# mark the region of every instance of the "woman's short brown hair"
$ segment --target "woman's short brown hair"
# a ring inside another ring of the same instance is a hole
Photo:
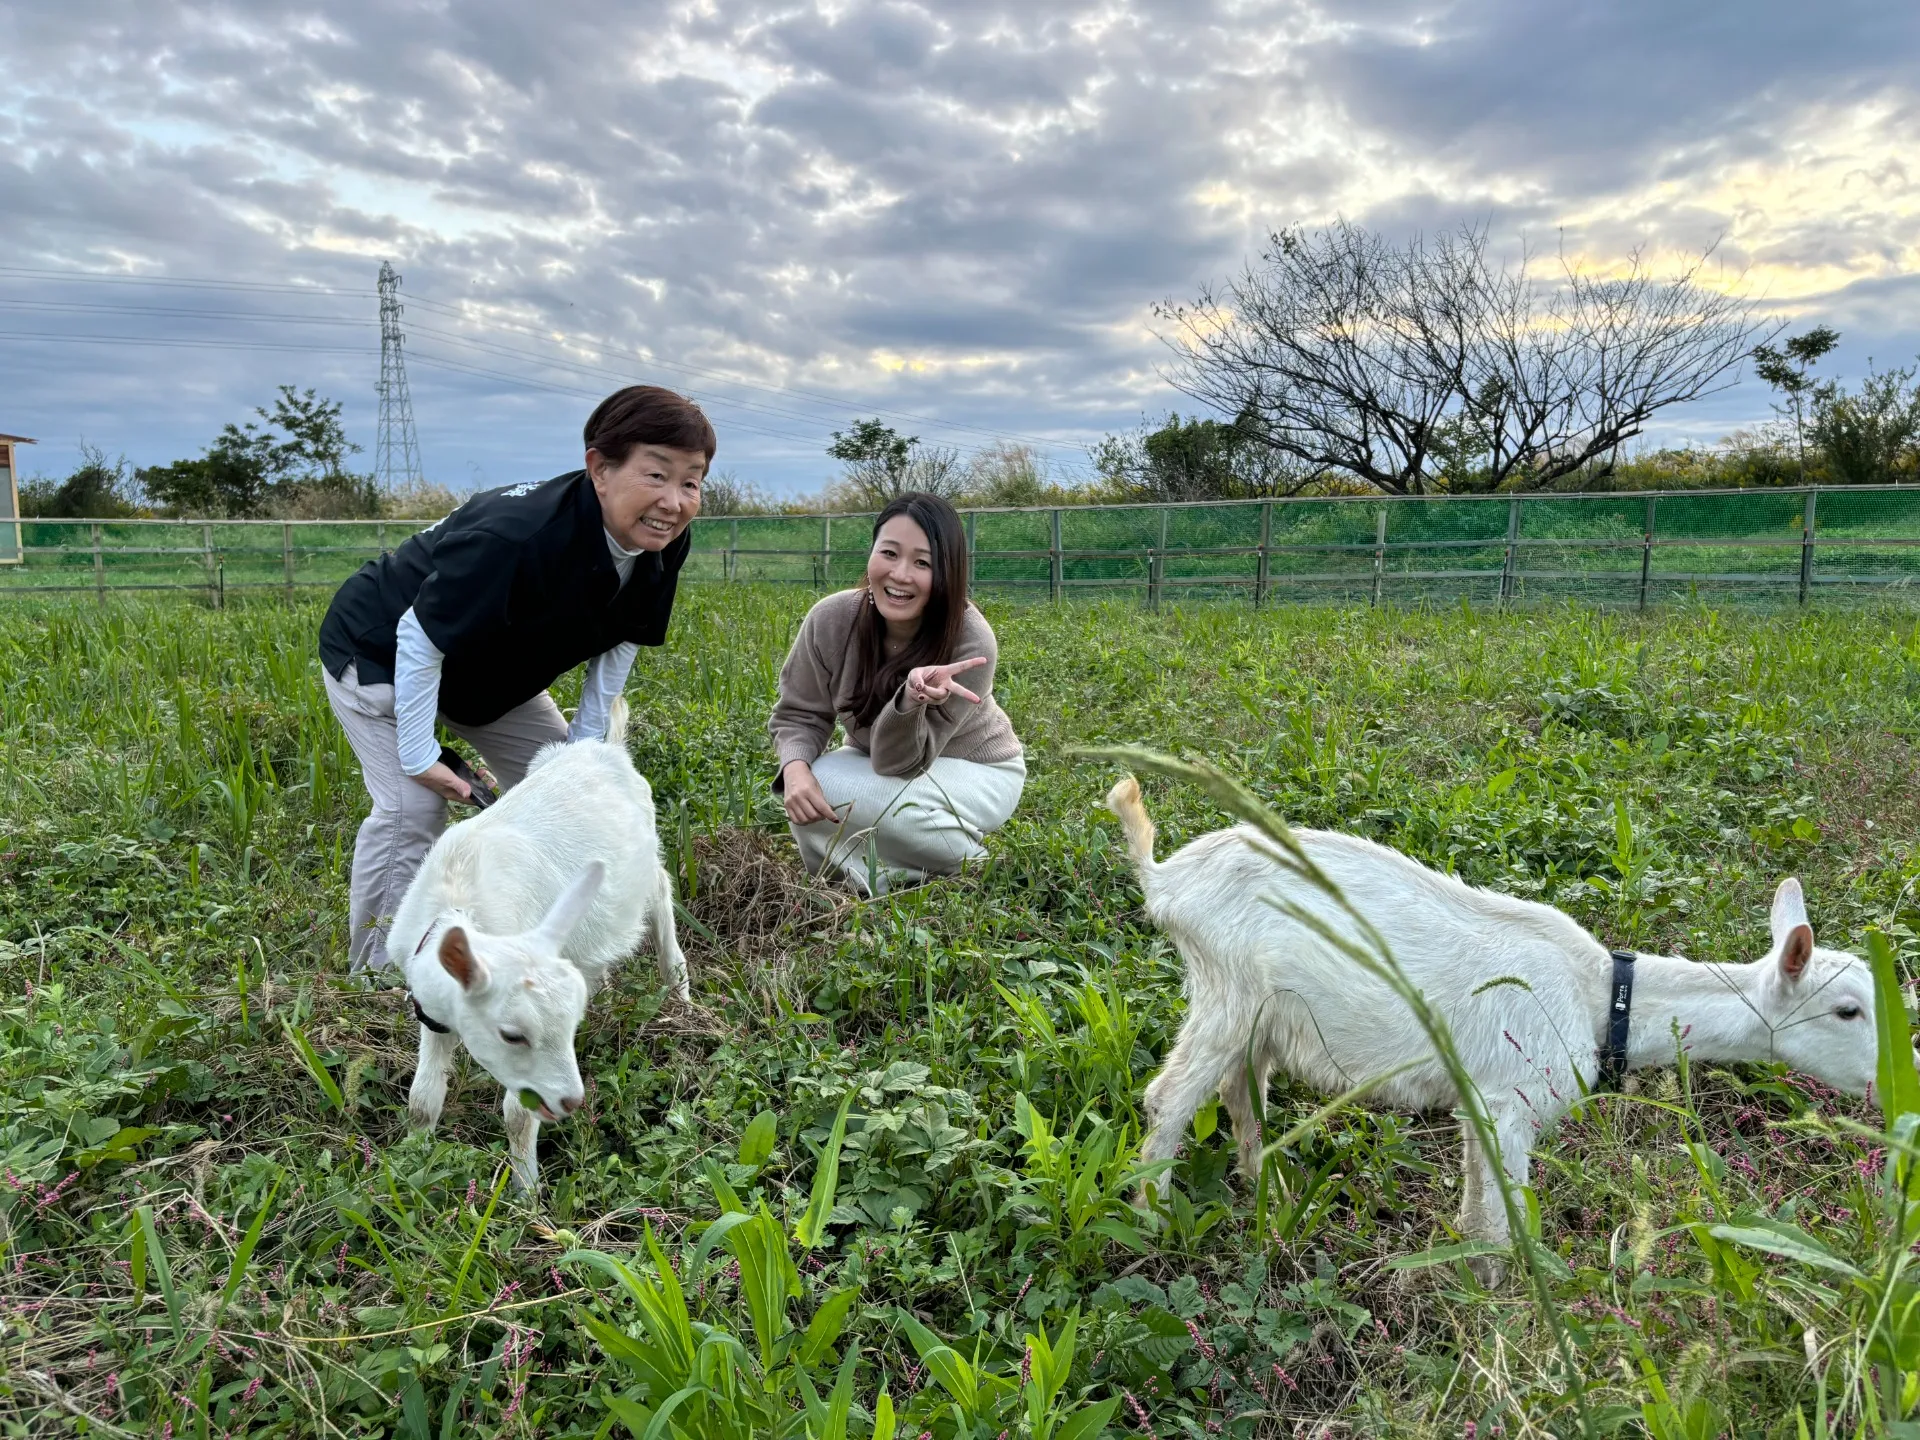
[[[678,450],[702,451],[710,464],[717,447],[716,433],[699,406],[685,396],[659,386],[636,385],[623,388],[600,402],[584,426],[584,444],[617,466],[623,463],[636,445],[655,445]]]

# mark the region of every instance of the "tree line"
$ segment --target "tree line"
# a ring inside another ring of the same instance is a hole
[[[133,517],[331,519],[445,513],[458,499],[437,486],[417,496],[384,493],[373,475],[353,470],[349,460],[363,448],[347,439],[341,419],[342,403],[282,384],[271,407],[257,407],[251,420],[226,424],[198,456],[149,467],[131,467],[123,457],[112,460],[97,446],[82,444],[82,463],[65,478],[28,480],[19,485],[21,513],[24,518],[102,518]]]

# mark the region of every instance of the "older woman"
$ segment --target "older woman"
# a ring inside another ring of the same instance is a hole
[[[445,825],[446,802],[491,800],[436,735],[435,720],[476,747],[503,788],[518,783],[538,749],[551,742],[602,737],[612,702],[622,691],[638,647],[662,645],[716,439],[708,419],[690,400],[659,387],[635,386],[608,396],[586,421],[584,469],[474,495],[448,516],[356,572],[337,592],[322,623],[319,640],[329,701],[361,763],[373,807],[356,838],[350,887],[351,968],[385,964],[385,930],[426,852]],[[580,705],[570,726],[546,690],[554,679],[585,661],[587,671]]]
[[[982,839],[1012,816],[1025,782],[1024,752],[1007,717],[991,697],[998,648],[992,628],[967,598],[966,538],[960,519],[946,499],[911,492],[895,499],[878,515],[864,585],[821,599],[807,615],[781,672],[778,701],[769,722],[781,766],[775,782],[807,870],[841,876],[864,894],[958,871],[963,861],[985,855]],[[826,751],[837,720],[846,730],[846,745]]]

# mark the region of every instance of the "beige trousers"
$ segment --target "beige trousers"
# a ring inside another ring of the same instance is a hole
[[[428,850],[445,827],[447,802],[400,769],[392,684],[360,685],[356,667],[350,664],[339,679],[322,670],[330,705],[359,760],[373,808],[356,835],[350,884],[350,969],[384,968],[387,928]],[[552,698],[543,692],[485,726],[464,726],[440,716],[441,723],[478,750],[503,790],[520,782],[540,748],[567,739],[567,723]]]
[[[929,874],[957,874],[964,861],[986,855],[982,839],[1011,818],[1024,787],[1025,767],[1023,757],[988,764],[941,757],[922,775],[909,779],[875,774],[868,754],[847,746],[825,753],[811,764],[826,801],[838,811],[848,805],[843,822],[790,826],[807,871],[818,875],[830,867],[862,893],[879,893],[924,881]]]

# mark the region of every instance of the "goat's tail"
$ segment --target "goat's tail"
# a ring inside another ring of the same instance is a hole
[[[605,743],[624,749],[629,725],[629,705],[623,694],[615,698],[611,703],[605,736]]]
[[[1105,806],[1120,819],[1130,856],[1144,883],[1157,867],[1154,857],[1155,826],[1145,810],[1137,778],[1130,774],[1122,777],[1105,798]]]

